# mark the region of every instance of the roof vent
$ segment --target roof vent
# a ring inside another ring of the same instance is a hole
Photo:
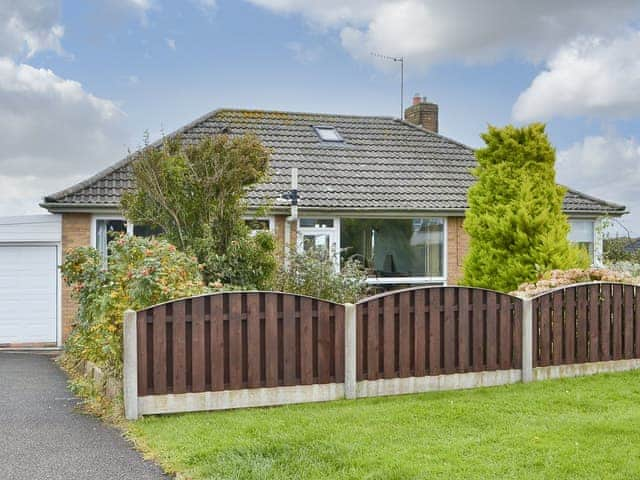
[[[340,134],[337,131],[335,127],[331,126],[313,126],[314,130],[321,140],[327,142],[342,142],[344,141]]]

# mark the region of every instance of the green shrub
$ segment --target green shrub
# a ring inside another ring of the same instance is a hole
[[[197,256],[204,264],[204,275],[207,280],[221,283],[226,286],[241,287],[245,289],[267,289],[272,284],[278,263],[274,254],[275,246],[275,240],[272,234],[268,232],[259,232],[253,237],[249,235],[248,231],[241,231],[237,237],[231,241],[224,253],[220,254],[212,246],[215,240],[208,237],[197,242],[195,248]],[[241,230],[249,230],[242,226]]]
[[[123,236],[113,239],[109,246],[108,268],[104,268],[102,259],[95,249],[83,246],[67,252],[64,263],[61,268],[64,280],[72,288],[72,295],[79,303],[77,321],[65,345],[67,354],[78,361],[89,360],[104,368],[108,374],[120,376],[122,365],[122,320],[124,311],[129,308],[136,310],[176,298],[204,293],[206,289],[202,280],[201,269],[196,259],[176,250],[174,246],[162,240]]]
[[[281,266],[276,276],[273,290],[310,296],[339,303],[356,302],[367,293],[366,273],[361,263],[356,260],[348,260],[344,262],[340,272],[336,272],[333,259],[323,251],[314,249],[303,253],[292,251],[288,257],[288,267]]]

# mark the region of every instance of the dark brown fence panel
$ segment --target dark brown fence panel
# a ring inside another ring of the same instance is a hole
[[[233,389],[335,383],[344,382],[344,306],[320,300],[295,295],[269,292],[229,292],[185,299],[163,304],[138,312],[137,316],[138,346],[138,394],[143,395],[229,390]]]
[[[630,285],[603,283],[572,286],[547,293],[533,299],[532,303],[534,324],[534,366],[544,366],[627,359],[640,357],[640,328],[640,301],[636,287]]]
[[[515,297],[486,290],[461,287],[426,287],[389,293],[369,298],[356,305],[357,331],[357,355],[356,360],[357,380],[369,380],[504,369],[519,369],[521,360],[521,322],[522,314],[521,301]]]

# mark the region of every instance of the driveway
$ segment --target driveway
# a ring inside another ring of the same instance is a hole
[[[81,413],[75,409],[78,402],[66,387],[66,377],[53,361],[52,357],[43,355],[0,352],[0,475],[1,479],[161,479],[166,478],[158,467],[143,460],[117,430],[107,427],[95,418]]]

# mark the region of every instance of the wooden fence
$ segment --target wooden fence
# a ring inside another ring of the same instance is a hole
[[[303,296],[280,293],[258,292],[230,292],[196,297],[163,304],[137,312],[138,392],[140,396],[212,391],[235,390],[250,388],[339,383],[344,382],[344,306]]]
[[[521,300],[508,295],[486,290],[460,287],[431,287],[387,293],[367,299],[357,304],[357,381],[370,380],[429,376],[445,374],[518,369],[521,364]]]
[[[603,283],[594,283],[567,287],[544,294],[532,300],[534,328],[534,354],[533,359],[534,367],[544,367],[554,365],[565,365],[628,359],[640,358],[640,297],[637,287],[630,285]]]
[[[366,299],[355,305],[342,305],[298,295],[273,292],[225,292],[179,300],[124,314],[124,394],[127,419],[147,414],[271,405],[485,386],[640,367],[640,289],[632,285],[593,283],[566,287],[527,300],[487,290],[461,287],[424,287],[386,293]]]

